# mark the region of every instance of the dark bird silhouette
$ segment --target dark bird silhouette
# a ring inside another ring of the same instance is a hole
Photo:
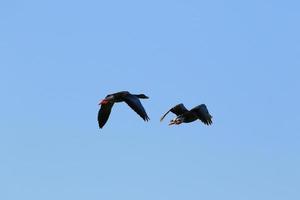
[[[198,119],[202,121],[203,123],[207,125],[211,125],[212,123],[212,117],[209,113],[207,108],[205,104],[200,104],[202,105],[197,106],[190,110],[186,109],[186,108],[182,103],[177,105],[172,108],[161,117],[160,121],[162,121],[169,112],[175,113],[176,117],[170,121],[169,125],[173,125],[174,124],[178,125],[182,123],[189,123],[194,121]]]
[[[139,98],[143,99],[147,99],[150,98],[143,94],[131,94],[127,91],[121,91],[123,92],[119,92],[112,94],[107,95],[99,104],[101,107],[98,113],[98,123],[100,128],[104,128],[103,127],[107,121],[110,115],[112,107],[113,107],[114,103],[123,102],[123,101],[129,105],[144,121],[146,121],[150,120],[146,112],[139,99]]]

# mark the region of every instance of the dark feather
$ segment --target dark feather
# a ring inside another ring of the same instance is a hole
[[[210,115],[208,110],[205,104],[201,104],[201,105],[194,107],[196,108],[191,109],[191,113],[192,112],[196,115],[197,115],[200,120],[205,124],[207,125],[211,125],[212,123],[212,116]]]
[[[184,114],[185,112],[189,112],[188,111],[182,103],[180,104],[179,104],[175,106],[172,108],[161,117],[160,121],[164,121],[163,120],[168,113],[171,112],[178,116]]]
[[[150,119],[147,114],[138,97],[137,97],[133,95],[127,95],[124,98],[124,100],[138,115],[145,121],[151,120]]]
[[[98,116],[98,123],[100,128],[102,128],[104,126],[108,119],[110,115],[112,107],[113,107],[114,103],[110,103],[109,101],[109,103],[101,105],[101,108],[99,109]]]

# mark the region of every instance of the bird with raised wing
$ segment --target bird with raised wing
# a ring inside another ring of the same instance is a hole
[[[107,122],[111,112],[114,103],[124,102],[128,104],[128,106],[132,108],[144,121],[146,121],[150,120],[146,112],[139,99],[146,99],[150,98],[143,94],[132,94],[127,91],[123,91],[119,92],[107,95],[99,104],[102,107],[99,109],[98,116],[98,120],[99,128],[103,128],[106,123]]]
[[[177,105],[172,108],[161,117],[160,121],[164,121],[163,120],[169,112],[175,113],[176,117],[170,121],[169,125],[178,125],[182,123],[189,123],[195,121],[199,119],[200,120],[205,124],[207,125],[211,125],[212,123],[212,117],[209,113],[207,108],[205,104],[202,104],[193,108],[194,109],[188,110],[182,103]]]

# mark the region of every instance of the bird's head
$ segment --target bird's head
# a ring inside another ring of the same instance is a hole
[[[177,125],[181,124],[183,121],[184,120],[180,117],[175,117],[177,118],[172,119],[169,124],[170,125],[175,125],[173,124]]]
[[[104,99],[100,101],[98,105],[104,105],[110,102],[114,99],[114,96],[112,95],[107,95]]]
[[[145,99],[149,99],[149,97],[144,94],[139,94],[135,96],[139,97],[137,98]]]

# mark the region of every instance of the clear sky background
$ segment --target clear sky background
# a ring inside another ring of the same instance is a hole
[[[1,93],[0,136],[0,200],[51,200],[56,199],[127,200],[221,200],[300,200],[300,106],[300,67],[300,1],[255,0],[249,1],[228,0],[196,1],[163,1],[159,0],[143,1],[134,0],[122,1],[64,1],[13,0],[0,2],[0,89]],[[104,129],[99,131],[97,121],[98,101],[108,94],[126,89],[133,93],[144,93],[151,98],[142,102],[151,119],[147,124],[125,104],[115,104],[110,118]],[[161,115],[171,107],[182,102],[189,109],[204,102],[213,116],[214,126],[208,127],[199,122],[170,127],[166,124],[175,116],[169,115],[163,123],[158,122]]]

